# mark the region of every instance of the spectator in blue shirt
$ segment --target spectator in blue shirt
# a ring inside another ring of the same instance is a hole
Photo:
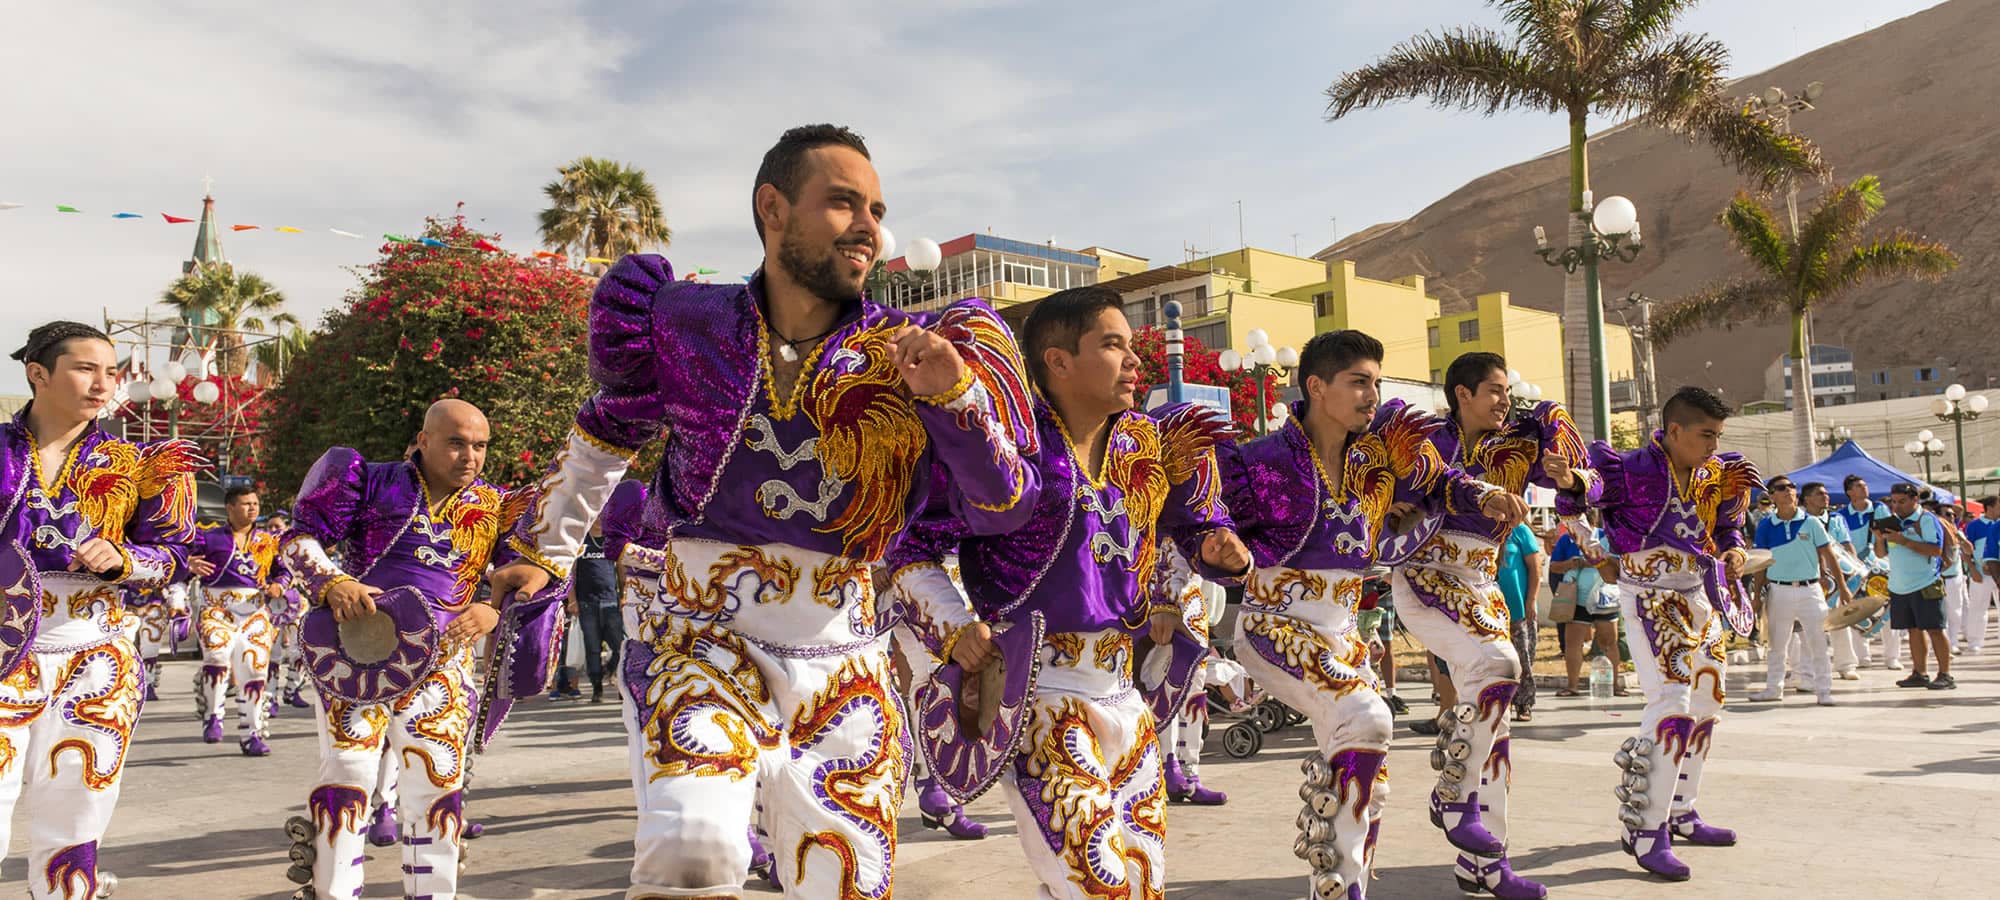
[[[1851,571],[1836,566],[1837,571],[1827,571],[1824,582],[1839,581],[1834,597],[1839,597],[1841,603],[1850,602],[1854,593],[1864,589],[1866,570],[1860,556],[1852,551],[1854,539],[1844,519],[1830,508],[1830,495],[1822,482],[1807,482],[1799,487],[1800,500],[1807,513],[1819,521],[1826,529],[1838,562],[1843,554],[1847,555],[1846,565],[1854,567]],[[1859,680],[1856,669],[1867,661],[1868,653],[1865,634],[1858,628],[1849,627],[1831,634],[1833,667],[1837,676],[1844,680]],[[1796,658],[1799,642],[1795,639],[1789,648],[1788,659]],[[1829,607],[1834,602],[1830,596]]]
[[[1992,609],[2000,599],[2000,562],[1995,562],[1997,556],[1993,551],[1993,545],[2000,536],[2000,496],[1989,496],[1981,501],[1984,511],[1966,527],[1966,536],[1975,546],[1975,564],[1985,577],[1973,586],[1966,615],[1966,654],[1975,656],[1982,653]]]
[[[1957,687],[1949,671],[1949,647],[1945,640],[1943,558],[1945,554],[1944,529],[1937,517],[1919,508],[1919,487],[1907,481],[1892,485],[1887,510],[1875,518],[1874,541],[1876,553],[1885,557],[1889,565],[1888,581],[1891,629],[1907,630],[1912,659],[1912,675],[1897,682],[1898,686],[1948,690]],[[1926,646],[1933,650],[1939,674],[1935,681],[1926,674]]]
[[[1887,508],[1881,503],[1871,500],[1867,481],[1861,475],[1849,475],[1843,481],[1843,489],[1849,501],[1835,511],[1843,520],[1852,538],[1851,548],[1861,560],[1866,561],[1874,555],[1871,526],[1876,517],[1887,513]]]
[[[1796,487],[1789,477],[1780,475],[1768,480],[1767,489],[1774,500],[1774,512],[1757,524],[1754,535],[1755,547],[1771,551],[1773,563],[1756,577],[1765,597],[1772,653],[1767,665],[1766,690],[1749,699],[1768,702],[1781,700],[1785,653],[1795,626],[1800,629],[1803,642],[1800,669],[1803,678],[1808,678],[1821,706],[1835,705],[1831,692],[1831,666],[1829,646],[1824,624],[1827,609],[1822,577],[1840,570],[1830,547],[1831,539],[1823,524],[1801,507]],[[1835,579],[1843,600],[1852,600],[1845,580]]]
[[[1575,617],[1562,625],[1564,632],[1563,646],[1567,679],[1566,687],[1557,693],[1558,697],[1577,697],[1586,644],[1594,641],[1599,652],[1608,658],[1615,672],[1619,669],[1621,657],[1617,630],[1619,618],[1617,588],[1611,581],[1615,576],[1617,558],[1608,556],[1595,560],[1588,559],[1573,534],[1564,533],[1551,552],[1550,572],[1564,582],[1576,585]],[[1587,521],[1595,532],[1599,513],[1594,508],[1586,511]],[[1618,696],[1625,696],[1626,691],[1620,674],[1616,679],[1615,690]],[[1598,540],[1590,542],[1593,546],[1602,546],[1601,533]]]
[[[1540,539],[1529,525],[1521,522],[1511,531],[1502,547],[1502,557],[1496,573],[1496,580],[1509,609],[1512,642],[1522,666],[1523,675],[1513,701],[1515,721],[1530,722],[1536,693],[1532,671],[1538,633],[1534,595],[1542,579],[1544,556]]]

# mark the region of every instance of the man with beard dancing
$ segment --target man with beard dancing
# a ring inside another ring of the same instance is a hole
[[[947,502],[983,532],[1005,533],[1034,507],[1038,483],[1016,453],[1013,435],[1028,427],[1027,392],[1010,332],[984,303],[962,301],[932,319],[887,309],[862,297],[862,286],[884,243],[882,189],[864,142],[846,128],[818,124],[789,130],[765,156],[753,186],[753,218],[765,248],[765,264],[746,286],[679,282],[660,256],[629,255],[605,274],[590,305],[591,372],[597,386],[512,543],[525,559],[493,574],[495,596],[532,592],[567,573],[586,532],[638,451],[661,439],[667,449],[642,513],[662,544],[653,640],[627,642],[623,667],[638,819],[630,898],[734,897],[750,861],[747,835],[759,811],[787,897],[887,896],[906,766],[902,723],[870,573],[935,490],[934,462],[950,474]]]

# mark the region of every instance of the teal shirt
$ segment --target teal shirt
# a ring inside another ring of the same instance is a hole
[[[1829,545],[1831,538],[1822,523],[1801,509],[1796,510],[1792,519],[1781,519],[1774,513],[1758,523],[1755,534],[1755,546],[1771,551],[1773,562],[1765,574],[1769,580],[1788,582],[1814,581],[1821,577],[1819,549]]]
[[[1899,544],[1890,544],[1887,548],[1889,571],[1887,578],[1889,592],[1896,594],[1910,594],[1921,590],[1939,579],[1941,570],[1940,560],[1919,554]],[[1920,510],[1904,522],[1903,534],[1910,539],[1942,547],[1942,528],[1935,516]],[[1877,514],[1876,519],[1890,519],[1895,518],[1884,506]]]
[[[1526,564],[1528,558],[1542,552],[1540,540],[1529,526],[1524,523],[1518,525],[1510,532],[1502,549],[1502,556],[1496,579],[1507,604],[1513,621],[1523,621],[1526,617],[1526,605],[1530,588]]]

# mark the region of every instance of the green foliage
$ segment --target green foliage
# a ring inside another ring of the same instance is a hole
[[[557,169],[559,177],[542,188],[551,205],[540,213],[539,230],[545,246],[579,257],[617,258],[632,253],[663,247],[670,243],[672,234],[656,190],[643,171],[613,160],[581,157]]]
[[[400,459],[413,442],[426,408],[436,400],[453,396],[481,407],[493,425],[484,477],[497,484],[517,487],[541,475],[566,437],[577,409],[591,388],[587,370],[587,304],[594,282],[569,268],[465,247],[487,236],[468,229],[461,218],[428,220],[424,235],[451,245],[444,248],[389,242],[343,305],[327,314],[305,354],[291,360],[286,379],[265,395],[265,421],[272,423],[261,459],[264,479],[280,496],[294,491],[313,462],[331,445],[350,446],[376,461]]]

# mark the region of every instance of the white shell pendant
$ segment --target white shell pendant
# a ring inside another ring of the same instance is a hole
[[[778,354],[782,360],[789,363],[798,361],[799,357],[798,354],[790,344],[781,344],[778,349]]]

